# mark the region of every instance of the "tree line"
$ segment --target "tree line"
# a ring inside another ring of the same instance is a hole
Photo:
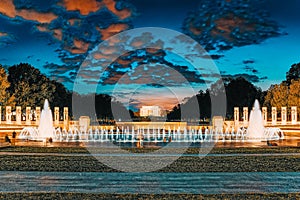
[[[267,106],[269,111],[273,107],[278,107],[277,111],[280,112],[279,108],[284,106],[288,107],[293,106],[300,106],[300,63],[292,65],[286,75],[286,79],[279,84],[271,85],[269,89],[265,91],[251,83],[251,82],[242,77],[232,78],[223,78],[218,82],[223,82],[226,94],[226,119],[233,119],[234,107],[247,107],[251,110],[255,99],[259,99],[260,105]],[[201,91],[195,96],[188,98],[182,103],[175,106],[173,108],[167,115],[168,120],[183,120],[199,119],[204,120],[211,117],[211,96],[218,88],[218,83],[214,83],[210,88],[205,91]],[[184,109],[192,110],[187,117],[183,115],[180,111]],[[193,105],[196,100],[198,102],[199,110],[195,109],[188,109]]]
[[[62,107],[69,107],[69,113],[72,114],[72,97],[76,97],[79,102],[83,103],[91,98],[95,98],[95,109],[96,113],[90,117],[107,120],[116,119],[129,120],[134,117],[133,112],[124,107],[122,103],[115,101],[110,95],[104,94],[86,95],[76,94],[66,89],[64,85],[54,80],[51,80],[37,69],[26,63],[20,63],[20,64],[9,67],[7,71],[0,65],[0,104],[4,106],[8,105],[13,106],[21,106],[23,110],[27,106],[35,107],[43,105],[45,99],[49,100],[52,110],[55,106]],[[232,78],[223,78],[210,86],[206,91],[199,91],[197,95],[185,99],[183,103],[174,106],[172,110],[167,113],[167,120],[177,120],[207,119],[211,118],[211,96],[220,92],[220,83],[224,84],[226,95],[226,118],[231,119],[233,118],[234,107],[242,107],[246,106],[252,108],[254,100],[258,99],[261,105],[269,107],[269,109],[274,106],[278,108],[285,106],[300,106],[300,63],[292,65],[286,75],[286,79],[279,84],[271,85],[269,89],[264,92],[249,81],[242,77]],[[80,114],[91,115],[91,111],[87,110]],[[181,110],[188,110],[188,113],[182,113]],[[115,117],[112,110],[116,110]],[[196,104],[199,108],[194,108]]]
[[[118,117],[124,119],[129,117],[125,113],[129,112],[120,102],[116,102],[110,95],[102,94],[95,94],[94,96],[88,95],[82,95],[74,93],[66,89],[64,85],[54,80],[51,80],[37,69],[27,63],[19,63],[21,64],[14,65],[8,68],[7,73],[4,67],[0,65],[0,104],[3,106],[13,106],[13,110],[15,106],[21,106],[24,112],[27,106],[33,107],[40,106],[42,107],[45,99],[48,99],[52,110],[56,107],[69,107],[69,114],[72,115],[72,98],[74,97],[82,103],[84,103],[85,99],[94,98],[95,100],[95,115],[91,116],[89,112],[85,112],[84,114],[94,118],[101,119],[110,120],[114,118],[111,110],[111,106],[118,110]],[[79,116],[74,116],[78,119]]]

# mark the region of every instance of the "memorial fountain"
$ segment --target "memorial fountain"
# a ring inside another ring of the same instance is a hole
[[[246,136],[247,140],[275,140],[284,139],[284,135],[282,131],[278,128],[273,128],[275,127],[269,128],[265,128],[262,114],[258,100],[256,99],[254,103],[253,107],[250,113],[249,122],[248,128],[244,131],[246,131]]]
[[[247,138],[263,138],[264,136],[265,129],[262,114],[260,108],[260,106],[258,100],[255,100],[253,108],[250,113],[249,122],[249,124],[247,130]]]
[[[48,100],[46,99],[42,110],[39,124],[38,128],[34,127],[25,127],[21,132],[19,136],[20,139],[39,140],[44,140],[48,138],[53,138],[55,135],[55,130],[53,126],[53,123],[52,112],[50,108]]]
[[[41,140],[46,140],[47,138],[51,138],[55,141],[64,142],[62,141],[102,142],[135,142],[139,141],[148,142],[196,142],[239,141],[276,140],[283,139],[284,135],[282,130],[278,128],[264,128],[263,121],[258,101],[256,100],[250,115],[249,125],[248,128],[241,127],[236,130],[232,127],[228,127],[224,129],[202,128],[200,126],[196,128],[188,127],[181,128],[179,127],[138,127],[134,126],[130,127],[120,127],[116,126],[112,128],[97,127],[84,130],[78,127],[74,127],[67,129],[53,128],[52,114],[48,100],[45,100],[44,106],[41,115],[40,122],[38,128],[32,127],[25,127],[21,132],[18,139]]]

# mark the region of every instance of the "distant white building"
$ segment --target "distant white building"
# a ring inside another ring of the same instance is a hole
[[[162,112],[160,107],[158,106],[142,106],[142,108],[140,110],[140,116],[143,117],[153,116],[156,117],[161,117],[163,113]]]

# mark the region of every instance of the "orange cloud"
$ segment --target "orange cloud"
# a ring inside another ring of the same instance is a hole
[[[71,47],[65,47],[66,50],[74,54],[81,54],[86,53],[88,49],[90,44],[75,38],[73,41],[73,46]],[[58,30],[57,28],[56,30]]]
[[[111,56],[105,55],[101,53],[97,53],[97,52],[93,54],[94,59],[98,60],[105,59],[111,59]]]
[[[114,84],[118,82],[120,78],[121,79],[123,75],[122,73],[116,73],[114,74],[109,78],[104,81],[105,84]]]
[[[58,40],[62,40],[63,34],[61,29],[54,29],[53,32],[54,37],[58,39]]]
[[[121,24],[113,24],[108,27],[109,28],[103,29],[97,28],[97,30],[101,33],[102,37],[102,38],[100,39],[105,40],[110,37],[118,33],[119,33],[124,30],[128,29],[130,27],[126,24],[125,24],[119,23]]]
[[[55,14],[51,13],[41,13],[34,10],[28,10],[24,9],[20,10],[16,10],[14,3],[13,5],[13,0],[1,0],[0,3],[0,13],[1,13],[11,18],[13,18],[17,16],[19,16],[27,20],[38,21],[36,22],[43,23],[49,23],[53,20],[57,18],[57,17]]]
[[[8,36],[8,34],[4,32],[0,32],[0,37],[7,36]]]
[[[78,11],[83,15],[87,15],[90,13],[95,12],[101,8],[102,7],[102,3],[95,0],[63,0],[63,2],[62,6],[64,6],[66,10],[71,11]]]
[[[26,10],[22,9],[24,10],[17,11],[17,15],[22,17],[23,18],[28,20],[37,21],[41,23],[52,23],[50,22],[57,18],[57,15],[56,15],[52,13],[40,13],[34,10]]]
[[[14,18],[16,15],[16,10],[12,0],[1,0],[0,3],[0,13],[1,13],[9,17]]]
[[[103,2],[108,9],[117,16],[121,19],[123,19],[127,18],[131,16],[131,11],[128,9],[117,10],[115,6],[116,6],[116,2],[113,0],[103,0]]]
[[[92,64],[90,61],[86,60],[83,62],[82,61],[81,67],[86,67]]]
[[[129,17],[130,15],[131,17],[131,11],[127,8],[120,10],[115,9],[116,3],[114,0],[104,0],[101,2],[96,1],[98,0],[62,0],[64,1],[60,4],[68,11],[79,11],[81,15],[87,15],[91,13],[95,12],[104,7],[105,7],[121,19],[124,19]]]
[[[201,28],[196,27],[194,26],[194,22],[190,22],[189,24],[189,28],[191,32],[195,35],[200,35],[202,32]]]
[[[76,48],[81,49],[85,51],[87,51],[89,46],[89,43],[84,42],[78,39],[74,39],[73,44],[74,42],[74,45]]]
[[[140,40],[135,40],[137,41],[133,41],[131,44],[131,46],[137,48],[142,46],[143,44],[144,46],[144,42]]]
[[[68,21],[72,27],[73,25],[74,27],[75,23],[79,23],[80,21],[80,19],[74,19],[76,18],[73,19],[69,19]]]
[[[128,65],[133,61],[129,60],[124,60],[120,58],[119,58],[115,61],[118,63],[122,66],[126,66]]]
[[[215,37],[222,36],[228,40],[231,41],[235,40],[234,39],[231,34],[232,30],[233,30],[236,28],[238,28],[240,33],[241,33],[249,31],[255,31],[255,24],[247,22],[246,20],[240,17],[236,16],[232,14],[229,14],[229,15],[222,18],[220,18],[214,21],[214,22],[216,26],[211,32],[211,34]]]
[[[47,27],[47,26],[42,25],[38,25],[36,26],[39,31],[44,32],[50,31],[49,30]]]

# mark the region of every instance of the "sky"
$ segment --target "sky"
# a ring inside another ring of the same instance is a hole
[[[279,83],[285,79],[285,74],[292,64],[300,62],[300,25],[300,1],[296,0],[283,1],[279,0],[214,0],[142,0],[50,0],[46,1],[34,0],[0,0],[0,64],[7,67],[24,62],[28,63],[39,69],[47,76],[62,83],[70,90],[82,93],[106,93],[112,95],[128,107],[136,109],[144,105],[158,105],[166,109],[170,109],[186,97],[191,96],[200,90],[208,88],[219,76],[229,77],[242,76],[264,90],[268,89],[270,85]],[[158,27],[151,29],[145,27]]]

